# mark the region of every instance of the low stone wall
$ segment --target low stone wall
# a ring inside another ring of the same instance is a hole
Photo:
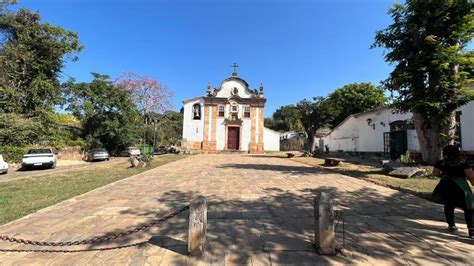
[[[59,150],[58,151],[58,160],[83,160],[85,155],[83,152],[81,147],[79,146],[76,146],[72,147],[66,147]]]
[[[192,154],[197,154],[202,153],[203,146],[203,142],[199,141],[188,141],[184,139],[181,142],[181,146],[180,148],[181,152]]]
[[[334,157],[343,158],[348,157],[346,158],[355,157],[362,158],[362,159],[366,158],[377,159],[385,159],[389,158],[389,155],[384,153],[385,152],[377,152],[357,151],[358,152],[352,151],[345,151],[339,150],[341,151],[331,151],[328,153],[323,153],[327,156],[331,156]]]

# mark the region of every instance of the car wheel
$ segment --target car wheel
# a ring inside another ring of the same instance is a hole
[[[56,167],[56,163],[54,163],[51,167],[51,169],[55,169]]]

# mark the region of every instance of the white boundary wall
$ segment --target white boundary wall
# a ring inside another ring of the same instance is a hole
[[[264,150],[267,151],[280,151],[280,133],[267,128],[264,128]]]
[[[330,151],[336,151],[340,150],[347,151],[370,152],[384,152],[384,147],[383,132],[390,132],[390,123],[400,120],[408,120],[412,119],[412,113],[397,113],[388,107],[373,111],[349,116],[348,118],[335,128],[332,131],[329,135],[323,138],[324,144],[329,146]],[[458,109],[462,112],[460,125],[461,126],[462,150],[469,151],[474,151],[474,100]],[[407,142],[408,150],[416,151],[420,150],[417,134],[415,130],[407,130]],[[370,127],[366,119],[372,119]]]

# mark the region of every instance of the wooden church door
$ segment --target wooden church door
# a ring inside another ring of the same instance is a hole
[[[239,142],[240,128],[238,127],[228,127],[228,139],[227,148],[230,150],[238,150],[239,148]]]

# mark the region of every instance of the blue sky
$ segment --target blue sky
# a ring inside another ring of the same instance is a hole
[[[135,0],[20,0],[19,5],[40,12],[44,21],[77,32],[85,49],[79,55],[80,61],[67,64],[63,74],[81,81],[90,81],[90,72],[99,72],[115,77],[125,71],[132,71],[161,79],[174,93],[174,110],[180,110],[183,100],[204,94],[208,80],[215,88],[233,72],[231,66],[235,61],[240,65],[239,76],[247,80],[252,88],[257,88],[263,81],[267,99],[266,116],[270,116],[278,106],[295,103],[302,99],[325,95],[337,88],[352,82],[372,82],[376,84],[386,78],[391,68],[383,59],[383,50],[369,48],[374,39],[375,31],[386,27],[391,21],[387,13],[388,8],[393,4],[392,0],[324,0],[319,1],[277,0],[234,1],[220,0],[169,1]]]

